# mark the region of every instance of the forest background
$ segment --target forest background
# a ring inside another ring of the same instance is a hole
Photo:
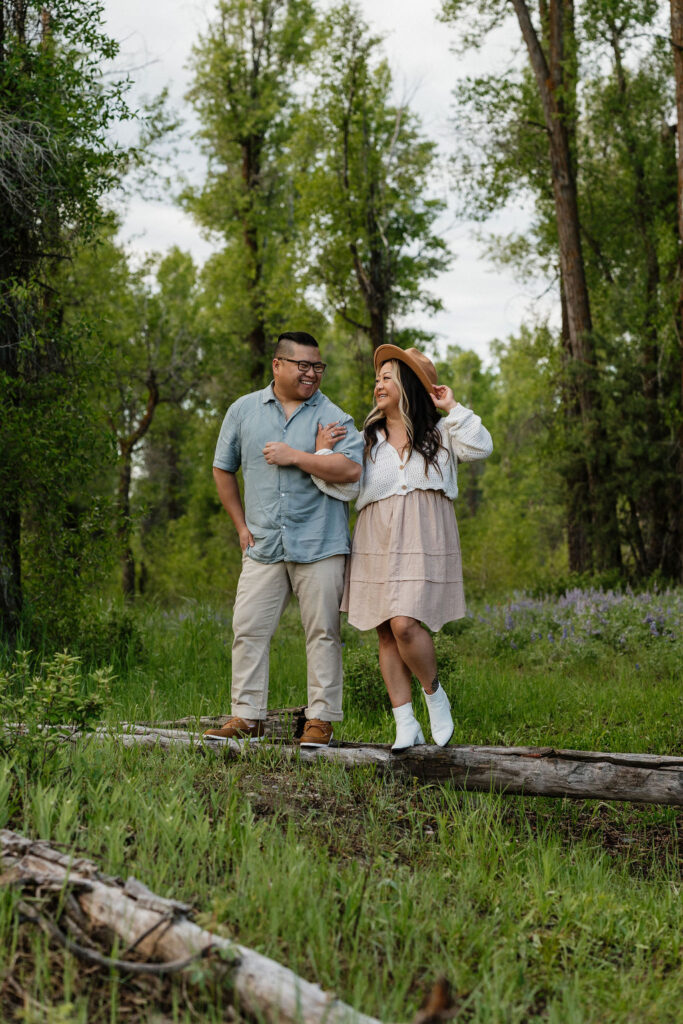
[[[0,615],[4,637],[79,648],[85,635],[123,621],[115,604],[143,599],[165,607],[188,599],[226,602],[234,590],[241,557],[237,538],[215,495],[210,469],[218,428],[230,401],[268,381],[273,341],[283,329],[307,329],[317,336],[329,367],[322,388],[361,423],[371,403],[374,347],[386,341],[428,350],[459,400],[478,411],[494,436],[495,454],[485,465],[462,468],[458,506],[469,595],[494,597],[516,588],[558,593],[577,580],[619,585],[682,580],[682,510],[680,130],[683,119],[683,4],[672,0],[670,10],[652,0],[443,1],[439,18],[456,33],[460,52],[480,49],[494,28],[509,31],[510,57],[496,71],[461,79],[453,98],[453,128],[460,140],[449,183],[461,217],[479,221],[492,266],[511,268],[521,281],[545,279],[552,311],[530,316],[513,336],[492,341],[490,360],[458,347],[440,348],[428,328],[439,303],[429,286],[453,257],[436,227],[443,202],[432,187],[437,149],[408,102],[400,101],[380,39],[353,3],[323,6],[307,0],[221,0],[193,50],[190,92],[207,169],[203,181],[182,185],[166,154],[179,125],[163,94],[141,112],[128,105],[129,78],[112,73],[119,46],[103,32],[98,0],[0,0],[0,418]],[[139,260],[121,243],[117,196],[163,188],[219,245],[202,266],[177,248]],[[486,227],[494,212],[517,203],[532,211],[528,229],[501,237]],[[124,122],[135,125],[135,145],[117,143]]]

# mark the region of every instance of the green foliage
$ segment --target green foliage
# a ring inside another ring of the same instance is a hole
[[[114,59],[118,46],[101,32],[101,5],[95,0],[58,0],[48,8],[35,0],[3,0],[0,24],[0,196],[4,213],[0,225],[0,397],[3,431],[3,455],[0,482],[0,615],[3,630],[13,633],[18,628],[25,592],[37,615],[53,623],[56,634],[62,630],[55,620],[64,616],[72,625],[79,599],[72,581],[89,575],[85,563],[96,560],[95,548],[86,542],[101,531],[100,510],[90,498],[90,484],[105,456],[106,438],[91,426],[92,367],[83,361],[79,334],[64,324],[63,305],[56,283],[56,268],[94,234],[101,218],[100,199],[126,169],[127,154],[111,141],[112,123],[130,116],[124,101],[125,82],[102,78],[101,61]]]
[[[304,263],[309,280],[323,288],[328,305],[350,332],[369,338],[373,348],[388,340],[405,346],[430,339],[428,332],[407,328],[404,317],[418,309],[433,313],[441,304],[423,285],[451,262],[445,242],[435,234],[432,226],[445,204],[430,191],[436,156],[435,144],[422,136],[418,119],[405,105],[399,106],[392,101],[393,85],[390,70],[380,51],[380,40],[369,31],[354,3],[342,3],[330,11],[323,26],[323,42],[316,55],[315,68],[318,81],[312,99],[300,116],[296,142],[300,171],[297,181],[304,225]]]
[[[323,762],[308,765],[275,749],[252,749],[236,760],[184,751],[128,749],[106,740],[58,747],[40,777],[23,762],[0,766],[0,825],[64,845],[112,876],[135,876],[158,893],[194,904],[198,922],[279,961],[364,1012],[388,1020],[412,1020],[436,977],[445,972],[472,1023],[499,1021],[503,1005],[510,1021],[649,1021],[676,1021],[680,998],[682,916],[677,808],[462,792],[449,785],[429,785]],[[680,593],[615,596],[584,591],[569,604],[512,597],[500,608],[481,608],[436,638],[440,675],[455,707],[456,743],[552,745],[582,749],[675,752],[681,748],[680,684],[661,638],[644,636],[642,618],[662,605],[680,625]],[[176,614],[150,613],[143,624],[147,657],[113,681],[108,721],[223,711],[229,683],[229,618],[195,604]],[[107,972],[85,974],[17,919],[16,894],[6,886],[0,895],[0,949],[28,948],[19,977],[23,991],[47,1008],[71,1000],[80,1021],[110,1021],[125,1005],[139,1008],[140,992],[129,978]],[[533,659],[534,646],[503,650],[496,643],[508,611],[531,630],[569,613],[578,622],[620,619],[652,658],[645,667],[639,647],[617,653],[608,643],[593,663],[577,655],[562,661]],[[293,608],[274,642],[270,705],[291,706],[305,695],[304,639]],[[186,978],[174,995],[144,990],[146,1013],[164,1012],[173,997],[178,1021],[224,1018],[228,996],[224,988],[194,993]],[[391,742],[394,727],[389,711],[372,715],[348,702],[336,735],[354,741]],[[347,646],[366,650],[368,670],[373,670],[373,639],[346,632]]]
[[[629,4],[611,0],[603,4],[579,3],[563,24],[564,65],[561,103],[576,175],[584,264],[589,293],[596,367],[592,384],[600,414],[597,434],[590,438],[572,397],[581,371],[567,357],[567,337],[558,332],[551,342],[555,352],[552,379],[541,366],[540,374],[552,387],[545,400],[556,400],[559,423],[545,458],[564,482],[564,494],[552,493],[563,501],[574,566],[590,569],[589,547],[601,544],[596,525],[585,517],[581,464],[588,446],[600,472],[600,491],[617,509],[621,555],[628,574],[644,579],[659,572],[669,579],[680,579],[680,449],[681,395],[680,351],[675,329],[679,282],[676,229],[676,184],[674,136],[668,129],[673,93],[673,67],[663,8],[650,0]],[[488,254],[495,263],[514,269],[523,281],[545,276],[551,288],[557,286],[558,230],[546,129],[538,86],[522,47],[504,72],[465,78],[456,89],[458,135],[462,142],[454,159],[462,211],[483,221],[511,200],[532,202],[535,215],[530,229],[504,237],[489,236]],[[443,0],[442,18],[460,30],[463,48],[480,47],[490,30],[504,23],[519,38],[519,25],[510,5],[491,0],[466,5],[457,0]],[[548,10],[525,4],[545,56],[551,53]]]
[[[81,660],[88,666],[93,665],[101,666],[118,665],[129,666],[142,660],[144,656],[143,632],[137,618],[129,607],[113,606],[107,609],[101,607],[93,611],[87,609],[82,616],[74,646]]]
[[[306,300],[306,283],[301,277],[295,259],[298,229],[290,154],[293,112],[297,106],[294,84],[305,76],[312,44],[313,8],[309,0],[259,0],[220,0],[212,23],[193,50],[194,81],[188,96],[200,119],[199,142],[209,158],[207,179],[200,187],[186,189],[181,200],[202,226],[221,236],[223,249],[206,263],[205,278],[211,297],[211,319],[216,344],[220,347],[222,366],[216,368],[228,401],[247,390],[246,383],[258,384],[269,371],[270,339],[296,322],[321,322]]]
[[[56,653],[37,669],[33,666],[30,651],[18,651],[11,666],[0,670],[0,750],[37,771],[42,771],[61,741],[53,729],[57,725],[82,731],[98,721],[107,705],[113,677],[111,667],[97,669],[87,675],[83,674],[80,658],[67,652]]]
[[[358,714],[371,720],[377,719],[378,714],[388,712],[390,705],[386,689],[380,672],[377,651],[374,647],[346,648],[344,654],[344,699]]]

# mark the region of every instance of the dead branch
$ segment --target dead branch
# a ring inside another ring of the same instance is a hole
[[[130,949],[135,948],[141,957],[157,961],[156,965],[125,961],[113,961],[98,955],[67,938],[55,925],[21,900],[21,910],[49,933],[51,938],[93,963],[131,973],[142,973],[137,968],[157,967],[153,974],[177,970],[210,953],[217,953],[230,970],[235,993],[241,1007],[246,1013],[270,1024],[366,1024],[380,1024],[376,1019],[360,1013],[314,984],[303,979],[287,968],[247,947],[232,942],[197,926],[179,909],[171,921],[167,910],[150,909],[149,903],[163,907],[168,902],[137,882],[126,885],[99,873],[93,862],[62,853],[45,841],[33,841],[8,830],[0,830],[0,853],[5,871],[1,881],[30,890],[49,877],[53,889],[60,887],[73,896],[92,929],[105,928],[115,933]],[[170,901],[177,909],[186,905]]]

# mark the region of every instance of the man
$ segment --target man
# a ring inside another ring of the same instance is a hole
[[[206,731],[206,737],[258,739],[263,735],[267,708],[269,653],[271,640],[292,591],[299,601],[307,648],[308,704],[301,746],[321,746],[331,742],[334,722],[342,719],[342,669],[339,610],[349,540],[347,503],[322,494],[311,478],[313,474],[330,483],[349,483],[360,479],[363,442],[350,417],[318,390],[325,367],[315,338],[304,332],[286,332],[279,336],[273,359],[273,381],[265,389],[241,397],[228,410],[219,435],[213,470],[219,496],[239,535],[244,558],[233,612],[232,691],[232,716],[222,728]],[[326,425],[342,441],[322,459],[315,452],[316,435]],[[241,465],[244,479],[244,507],[241,500],[235,473]]]

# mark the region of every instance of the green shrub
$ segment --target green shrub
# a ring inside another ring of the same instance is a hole
[[[110,667],[99,669],[87,675],[83,674],[79,658],[67,652],[56,653],[36,669],[31,663],[31,651],[18,651],[9,670],[0,670],[0,752],[33,765],[40,763],[43,767],[60,742],[60,737],[54,730],[55,726],[73,727],[77,730],[85,729],[100,719],[107,704],[113,673]]]
[[[355,712],[364,716],[375,718],[389,710],[390,705],[386,689],[380,671],[377,649],[373,647],[360,647],[352,649],[344,648],[344,689],[345,699]]]
[[[127,608],[113,607],[105,610],[98,610],[89,616],[83,616],[79,625],[77,637],[73,646],[85,663],[98,666],[139,661],[144,653],[144,648],[141,630],[132,611]]]

